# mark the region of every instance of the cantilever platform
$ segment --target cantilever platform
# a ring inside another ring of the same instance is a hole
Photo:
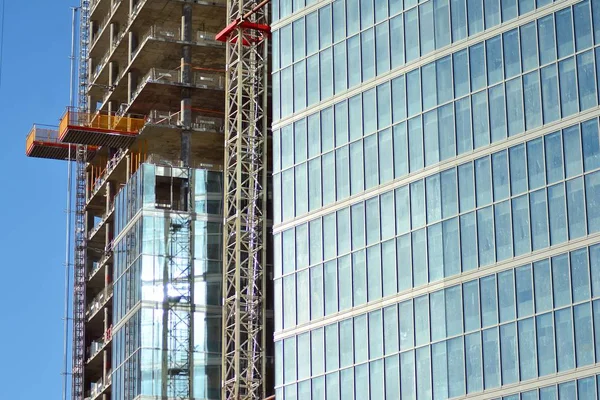
[[[62,160],[69,160],[69,148],[71,148],[71,160],[75,159],[75,145],[61,142],[58,136],[58,131],[53,127],[38,125],[34,125],[27,137],[26,142],[26,155],[29,157]],[[97,150],[96,146],[90,146],[88,149],[88,161],[92,158]]]
[[[139,132],[145,123],[145,119],[141,118],[136,118],[124,117],[99,113],[94,114],[77,111],[73,109],[67,109],[60,123],[58,133],[59,142],[66,143],[83,144],[97,146],[105,146],[119,148],[125,148],[132,144]]]

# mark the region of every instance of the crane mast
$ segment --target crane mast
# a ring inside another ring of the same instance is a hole
[[[266,341],[265,318],[266,296],[266,246],[267,230],[266,217],[267,195],[267,140],[268,124],[267,109],[268,39],[269,33],[267,0],[260,3],[244,0],[229,0],[227,4],[228,26],[215,37],[227,43],[225,131],[225,168],[223,274],[223,301],[222,400],[257,400],[265,398]]]

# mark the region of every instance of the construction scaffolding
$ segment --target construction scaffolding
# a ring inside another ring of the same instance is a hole
[[[267,231],[266,216],[267,194],[267,137],[268,123],[267,110],[268,36],[270,32],[268,21],[267,0],[260,3],[242,0],[228,0],[228,17],[229,24],[216,38],[227,43],[225,147],[225,194],[223,280],[223,307],[222,400],[255,400],[264,399],[266,392],[264,381],[266,370],[266,243]]]

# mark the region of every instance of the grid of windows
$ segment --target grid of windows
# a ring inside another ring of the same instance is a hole
[[[595,400],[600,398],[600,376],[592,376],[576,380],[563,382],[557,385],[545,386],[541,388],[515,394],[494,399],[495,400],[579,400]],[[285,398],[315,400],[321,400],[325,398],[336,400],[340,399],[339,384],[348,385],[342,392],[350,395],[349,399],[361,399],[369,400],[369,397],[357,397],[365,392],[365,388],[356,383],[354,378],[349,372],[344,375],[333,373],[312,382],[312,387],[308,384],[291,385],[285,388]],[[382,381],[370,380],[370,376],[365,375],[366,370],[357,369],[356,374],[357,378],[365,379],[367,387],[379,386]],[[394,379],[395,372],[385,368],[386,364],[380,364],[371,365],[371,369],[375,373],[384,368],[385,379]],[[384,389],[379,388],[375,395],[389,392],[395,395],[397,393],[393,388],[389,389],[387,380]],[[284,389],[280,388],[276,390],[277,398],[283,397]],[[378,400],[378,398],[371,396],[371,400]],[[352,397],[356,392],[356,396]]]
[[[403,75],[274,132],[273,140],[275,201],[274,218],[276,223],[288,220],[390,181],[468,152],[597,106],[598,100],[596,77],[600,75],[600,49],[592,50],[590,19],[583,23],[588,33],[573,42],[573,34],[568,41],[570,50],[557,63],[556,54],[560,55],[561,41],[554,38],[554,20],[565,14],[570,19],[582,6],[590,9],[587,1],[545,17],[534,22],[490,39]],[[538,55],[535,39],[537,31],[541,50]],[[544,40],[551,40],[552,46],[544,48]],[[533,37],[533,45],[524,43]]]
[[[277,128],[273,132],[274,276],[276,376],[276,395],[286,400],[441,399],[470,395],[493,397],[483,391],[503,387],[500,396],[520,390],[513,385],[522,380],[541,387],[535,380],[565,373],[586,376],[581,368],[600,363],[600,151],[599,119],[600,73],[600,0],[345,0],[323,1],[306,13],[301,10],[319,0],[273,0],[274,21],[285,18],[273,34],[273,110]],[[558,375],[556,385],[503,397],[507,400],[600,398],[600,385],[595,376],[579,379]]]
[[[597,118],[443,171],[285,231],[275,236],[275,296],[278,303],[276,329],[288,328],[389,295],[561,243],[600,231],[600,149]]]
[[[369,80],[376,76],[415,60],[449,44],[453,41],[461,40],[498,24],[517,17],[517,0],[475,0],[430,0],[388,19],[388,9],[402,2],[395,2],[388,5],[386,1],[371,0],[353,1],[338,0],[275,31],[273,41],[273,103],[274,121],[283,118]],[[577,37],[577,50],[590,45],[593,40],[591,28],[591,12],[589,2],[585,2],[572,9],[568,7],[556,14],[555,22],[552,17],[540,20],[539,26],[541,63],[546,64],[557,55],[551,53],[554,40],[558,41],[558,57],[563,58],[574,51],[573,36]],[[502,68],[502,57],[497,55],[500,49],[491,48],[487,58],[490,67]],[[506,37],[505,46],[512,50],[517,40],[514,35]],[[485,56],[476,53],[474,62],[483,67]],[[521,10],[529,12],[532,8],[529,2],[522,1]],[[508,57],[509,61],[519,62],[518,54],[513,51]],[[525,41],[523,45],[535,47],[534,36]],[[501,78],[501,71],[495,70],[490,81]],[[500,45],[499,37],[491,46]]]
[[[295,336],[276,342],[276,387],[285,386],[286,400],[290,392],[297,390],[300,399],[310,399],[311,387],[314,399],[321,399],[326,391],[328,398],[355,399],[371,399],[426,398],[443,399],[481,391],[589,365],[600,360],[600,300],[596,300],[600,294],[600,244],[456,285]]]

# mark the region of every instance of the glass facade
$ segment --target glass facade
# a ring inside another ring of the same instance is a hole
[[[166,168],[144,163],[119,194],[115,202],[116,238],[114,242],[114,287],[113,316],[115,327],[113,339],[112,379],[114,400],[129,400],[141,396],[145,398],[163,398],[163,389],[171,397],[178,391],[176,384],[166,383],[166,379],[174,365],[187,358],[187,342],[191,334],[193,350],[193,399],[220,399],[221,330],[222,236],[222,173],[197,169]],[[178,212],[177,182],[190,181],[195,203],[195,213]],[[165,305],[177,297],[177,305],[166,310]],[[192,288],[185,277],[191,266]],[[181,293],[192,293],[192,299],[186,296]]]
[[[274,258],[276,393],[278,400],[444,399],[465,396],[505,399],[598,399],[600,395],[595,375],[600,358],[600,0],[340,0],[330,1],[278,0],[273,2],[273,102]]]

